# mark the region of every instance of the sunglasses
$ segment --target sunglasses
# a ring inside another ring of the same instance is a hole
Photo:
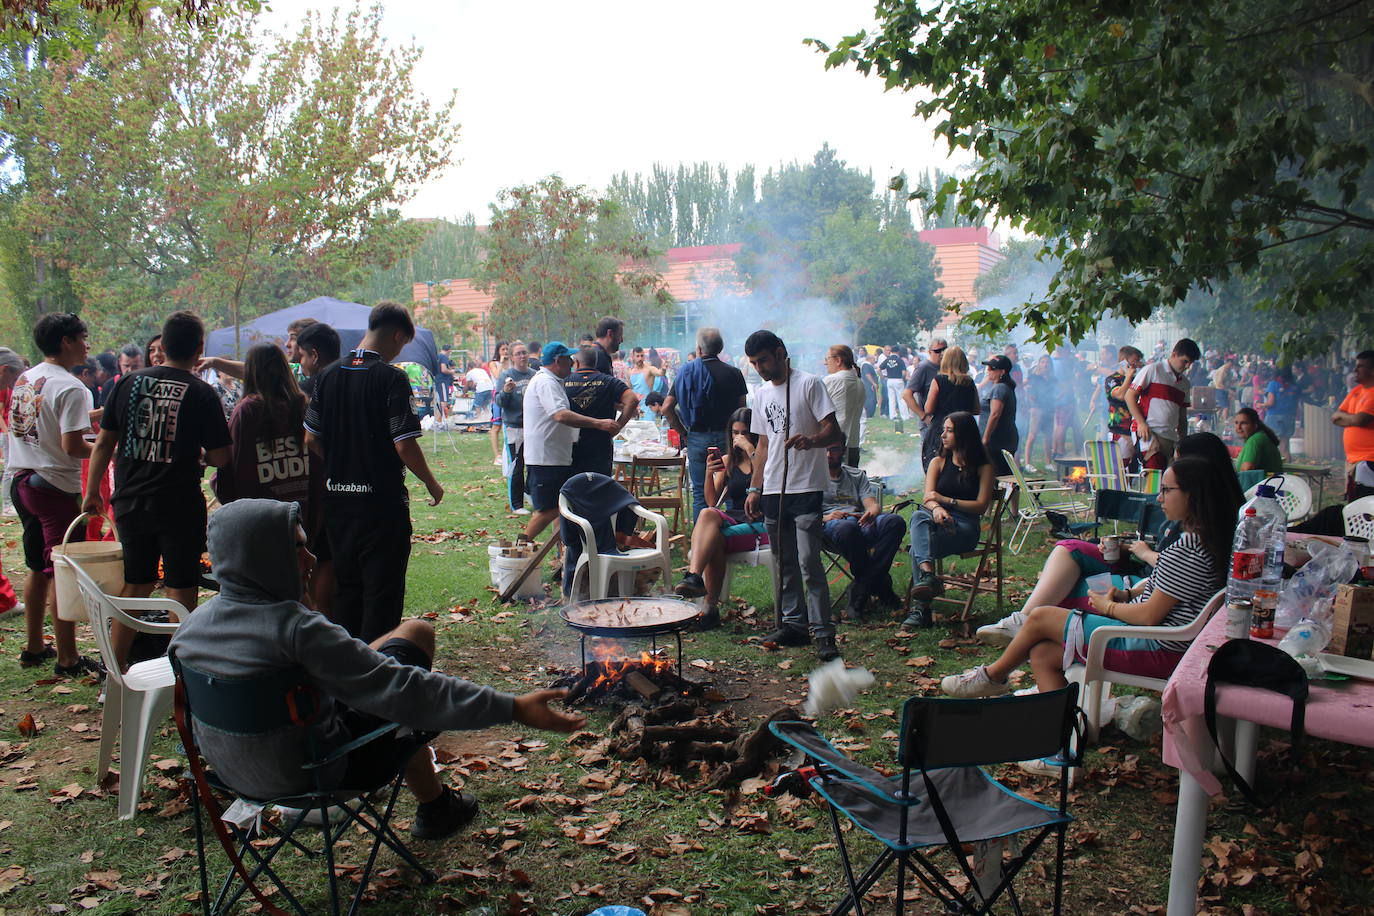
[[[929,352],[933,354],[938,355],[943,354],[947,348],[937,348],[939,349],[932,348]]]

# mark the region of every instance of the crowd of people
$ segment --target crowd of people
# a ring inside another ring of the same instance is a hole
[[[1244,474],[1280,470],[1303,400],[1326,404],[1345,439],[1349,499],[1374,492],[1374,350],[1358,353],[1345,392],[1335,371],[1317,366],[1268,368],[1182,339],[1148,357],[1135,346],[1103,347],[1095,366],[1065,347],[1023,363],[1014,344],[986,358],[936,337],[923,348],[829,346],[813,372],[794,365],[786,342],[770,329],[750,333],[734,361],[718,328],[699,327],[691,354],[624,345],[625,323],[605,316],[576,344],[514,340],[498,344],[489,362],[458,367],[446,353],[434,384],[441,404],[463,387],[489,412],[493,458],[508,481],[507,500],[532,541],[559,516],[559,498],[581,473],[612,478],[616,438],[633,421],[651,419],[685,454],[693,523],[686,572],[671,588],[706,605],[697,628],[720,627],[726,562],[732,553],[767,550],[772,557],[776,626],[761,641],[771,648],[811,646],[822,662],[840,657],[823,554],[843,557],[852,578],[844,618],[854,623],[904,603],[894,584],[894,561],[907,537],[912,601],[902,625],[908,630],[932,625],[931,602],[943,592],[937,561],[972,549],[1011,460],[1031,469],[1040,443],[1048,460],[1079,447],[1083,434],[1116,438],[1127,460],[1163,474],[1158,499],[1168,523],[1154,541],[1132,544],[1130,564],[1108,566],[1094,543],[1067,540],[1055,546],[1024,608],[978,632],[1006,650],[996,662],[945,679],[944,690],[959,697],[1005,693],[1011,670],[1028,660],[1041,687],[1055,687],[1093,629],[1111,623],[1182,623],[1196,616],[1222,583]],[[513,697],[433,672],[434,634],[426,622],[403,619],[412,528],[406,474],[416,477],[435,506],[445,492],[424,456],[414,379],[392,363],[416,332],[408,309],[387,301],[373,308],[361,344],[344,354],[336,330],[311,319],[292,324],[285,343],[256,343],[241,361],[204,357],[205,329],[196,314],[176,311],[148,344],[90,357],[86,326],[77,315],[46,315],[32,329],[41,361],[30,367],[14,350],[0,348],[0,380],[7,439],[4,491],[23,527],[25,643],[21,665],[54,664],[57,675],[100,674],[101,663],[79,653],[73,626],[54,615],[51,553],[81,513],[93,518],[76,536],[119,538],[127,597],[147,597],[158,584],[188,612],[173,644],[181,659],[225,678],[300,664],[339,704],[329,732],[340,745],[378,717],[421,728],[475,727],[510,720],[567,731],[581,720],[549,708],[557,690]],[[871,421],[884,409],[920,461],[925,479],[909,519],[883,507],[861,453]],[[446,836],[475,814],[473,798],[439,786],[419,754],[409,780],[421,807],[417,836]],[[284,787],[300,774],[225,736],[208,736],[205,748],[274,786]],[[1118,640],[1114,667],[1158,675],[1173,669],[1186,646],[1150,640]],[[206,548],[220,595],[196,610]],[[116,664],[136,661],[133,633],[115,624]],[[1107,570],[1118,577],[1106,592],[1085,592],[1086,577]],[[209,515],[201,483],[206,467],[220,509]],[[1235,430],[1234,452],[1216,433]]]

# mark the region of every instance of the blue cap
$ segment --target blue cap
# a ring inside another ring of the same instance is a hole
[[[561,342],[553,341],[546,344],[543,348],[541,354],[541,364],[547,366],[552,365],[554,361],[560,357],[571,357],[572,354],[568,347]]]

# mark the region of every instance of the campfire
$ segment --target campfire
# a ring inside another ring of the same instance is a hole
[[[665,656],[665,650],[641,651],[636,657],[629,654],[614,640],[597,640],[592,646],[592,658],[584,660],[583,666],[558,680],[554,686],[569,688],[567,703],[574,704],[595,703],[599,704],[652,701],[674,697],[704,698],[709,700],[724,699],[708,685],[683,679],[678,672],[676,664]]]
[[[1070,468],[1067,475],[1063,478],[1063,482],[1068,486],[1073,488],[1077,492],[1087,492],[1089,489],[1089,481],[1087,468],[1083,465],[1077,465]]]

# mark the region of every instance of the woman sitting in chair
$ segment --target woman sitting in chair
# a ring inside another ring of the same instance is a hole
[[[727,454],[708,459],[705,486],[706,507],[701,510],[693,529],[688,572],[675,589],[676,594],[685,598],[707,597],[706,611],[693,628],[699,630],[715,629],[721,625],[718,606],[728,555],[767,547],[769,542],[762,520],[754,522],[748,519],[744,507],[753,472],[753,462],[759,436],[750,432],[752,410],[740,407],[730,418],[731,446]],[[724,495],[724,509],[715,507]]]
[[[1167,520],[1156,530],[1140,534],[1155,536],[1155,546],[1140,538],[1123,545],[1130,556],[1113,565],[1103,559],[1100,544],[1079,539],[1059,539],[1048,557],[1023,608],[993,623],[978,628],[975,635],[983,643],[996,646],[1009,644],[1034,608],[1049,605],[1081,610],[1092,610],[1087,581],[1089,577],[1105,573],[1111,573],[1115,587],[1133,588],[1139,585],[1156,565],[1159,557],[1183,532],[1177,521]],[[1230,466],[1224,443],[1212,433],[1202,432],[1182,437],[1176,448],[1176,458],[1192,456],[1202,459],[1216,467],[1231,500],[1239,507],[1245,500],[1235,475],[1224,470]]]
[[[931,623],[931,600],[943,592],[943,584],[935,573],[935,560],[973,550],[978,544],[981,517],[994,500],[995,471],[985,449],[973,414],[959,410],[944,418],[940,433],[940,451],[930,462],[926,472],[924,499],[910,521],[910,549],[912,560],[912,594],[916,604],[902,626],[906,629],[930,627]]]
[[[1194,620],[1225,581],[1238,504],[1223,476],[1226,470],[1195,456],[1179,459],[1165,471],[1158,499],[1168,519],[1181,523],[1182,535],[1159,554],[1156,567],[1148,578],[1131,589],[1113,588],[1090,595],[1092,613],[1045,605],[1034,608],[1001,656],[993,663],[943,678],[942,692],[955,697],[993,697],[1009,692],[1008,676],[1018,666],[1029,659],[1038,689],[1049,691],[1065,686],[1065,663],[1084,659],[1091,633],[1100,626],[1127,624],[1137,626],[1183,626]],[[1160,678],[1170,675],[1188,646],[1178,641],[1117,638],[1107,647],[1106,661],[1113,670]]]

